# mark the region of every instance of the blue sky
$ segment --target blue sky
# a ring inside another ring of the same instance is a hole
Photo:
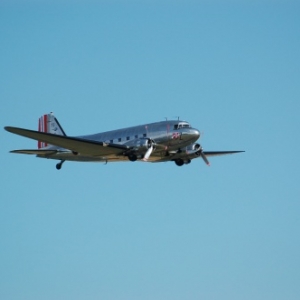
[[[9,150],[36,147],[36,142],[2,131],[0,209],[0,299],[278,299],[300,299],[299,219],[300,205],[299,167],[299,135],[300,22],[298,1],[168,1],[117,1],[2,1],[0,5],[0,96],[2,107],[1,125],[37,129],[38,117],[53,110],[68,135],[80,135],[173,118],[179,116],[204,133],[200,141],[205,150],[247,150],[244,154],[211,158],[211,167],[206,167],[202,160],[194,160],[190,165],[179,168],[173,163],[151,164],[142,163],[98,164],[65,163],[61,171],[55,170],[55,162],[27,156],[8,154]]]

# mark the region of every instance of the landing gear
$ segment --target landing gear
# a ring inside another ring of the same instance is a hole
[[[185,164],[190,164],[191,162],[191,160],[189,159],[185,160],[181,159],[178,159],[174,160],[174,161],[177,166],[183,166]]]
[[[129,154],[131,155],[128,155],[128,159],[133,162],[137,160],[137,155],[133,154]]]
[[[176,159],[175,162],[176,165],[179,166],[183,166],[184,162],[182,159]]]
[[[59,170],[61,169],[62,165],[65,161],[66,160],[61,160],[61,162],[56,164],[56,169]]]

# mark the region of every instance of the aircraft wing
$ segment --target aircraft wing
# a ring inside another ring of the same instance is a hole
[[[23,149],[21,150],[13,150],[9,152],[12,153],[23,154],[36,155],[51,155],[57,153],[57,150],[49,150],[33,149]]]
[[[232,154],[244,152],[246,151],[203,151],[204,155],[207,156],[218,156]]]
[[[129,149],[129,147],[121,145],[111,144],[107,144],[102,142],[80,138],[64,136],[48,133],[31,130],[20,128],[8,126],[4,128],[9,132],[26,137],[32,139],[43,142],[60,147],[71,150],[78,153],[90,156],[121,155],[125,151]],[[16,153],[33,154],[37,154],[27,150],[18,150],[24,152],[14,152]]]

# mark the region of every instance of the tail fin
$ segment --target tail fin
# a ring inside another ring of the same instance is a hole
[[[38,131],[41,132],[49,133],[53,134],[66,136],[66,135],[63,129],[53,114],[54,113],[49,113],[51,114],[46,114],[40,117],[39,120],[38,127]],[[38,141],[38,149],[43,148],[50,146],[49,144],[44,142]]]

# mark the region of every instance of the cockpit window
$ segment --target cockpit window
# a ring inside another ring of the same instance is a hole
[[[188,123],[184,122],[180,122],[180,123],[174,125],[174,130],[176,130],[182,128],[190,128],[191,127]]]
[[[191,126],[188,124],[182,124],[182,128],[189,128]]]

